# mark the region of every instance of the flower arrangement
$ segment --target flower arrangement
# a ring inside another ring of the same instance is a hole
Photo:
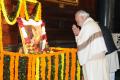
[[[13,16],[9,15],[5,6],[5,0],[1,0],[1,5],[3,16],[4,16],[7,23],[11,25],[15,24],[16,22],[17,17],[19,17],[21,7],[22,3],[22,0],[19,0],[18,8],[15,14],[15,16],[11,17]],[[14,17],[14,18],[13,19],[13,17]]]
[[[12,15],[8,14],[5,4],[5,0],[1,0],[0,4],[1,3],[0,7],[1,5],[1,9],[4,17],[6,21],[9,25],[14,25],[16,22],[18,17],[20,16],[24,17],[22,16],[26,17],[27,21],[29,19],[31,15],[27,12],[29,11],[26,3],[27,2],[28,2],[36,4],[38,6],[34,9],[36,9],[35,13],[31,13],[34,14],[34,19],[35,21],[39,21],[41,18],[41,3],[36,0],[18,0],[18,4],[16,5],[16,9],[17,8],[15,12],[14,11]]]
[[[22,18],[19,17],[17,20],[18,24],[19,24],[19,28],[21,33],[19,34],[21,34],[22,42],[24,46],[23,49],[24,47],[24,52],[27,53],[39,53],[43,51],[49,50],[48,47],[47,37],[46,34],[45,29],[45,25],[43,21],[41,20],[40,20],[37,22],[31,19],[30,19],[27,21]]]

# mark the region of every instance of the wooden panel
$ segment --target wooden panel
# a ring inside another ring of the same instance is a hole
[[[64,44],[64,42],[75,42],[74,36],[71,27],[72,29],[72,24],[75,23],[74,16],[75,12],[79,9],[82,9],[87,11],[90,12],[91,16],[95,18],[96,14],[95,11],[96,13],[95,8],[96,4],[95,0],[79,0],[79,5],[77,6],[64,5],[61,9],[60,4],[47,2],[42,2],[43,6],[42,13],[43,16],[42,17],[46,24],[46,30],[48,38],[48,42],[50,42],[54,41],[54,43],[58,44],[55,42],[61,42],[61,44]],[[72,45],[74,44],[72,43],[68,43]],[[51,1],[55,1],[57,0],[53,0]],[[73,0],[69,0],[71,1]]]
[[[19,34],[17,25],[11,26],[7,24],[2,24],[2,35],[3,43],[3,47],[5,47],[9,45],[17,45],[18,43],[18,36]]]

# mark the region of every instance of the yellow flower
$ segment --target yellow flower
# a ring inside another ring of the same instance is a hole
[[[15,16],[13,20],[11,22],[8,16],[8,13],[5,7],[5,0],[1,0],[1,4],[3,16],[4,16],[7,23],[11,25],[14,25],[16,22],[17,17],[19,17],[21,7],[22,3],[22,0],[19,0],[19,5]]]

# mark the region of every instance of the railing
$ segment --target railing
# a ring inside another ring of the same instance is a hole
[[[0,80],[80,80],[80,67],[78,62],[76,58],[76,49],[72,48],[59,48],[60,50],[55,52],[39,54],[24,54],[9,52],[5,51],[0,54]]]

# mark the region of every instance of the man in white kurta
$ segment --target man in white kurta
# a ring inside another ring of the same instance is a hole
[[[80,29],[75,25],[72,26],[73,32],[75,36],[78,49],[78,57],[79,61],[83,68],[83,70],[84,80],[109,80],[109,72],[108,68],[109,68],[107,63],[106,61],[105,54],[107,51],[107,50],[103,37],[101,30],[99,27],[99,25],[91,18],[87,12],[81,10],[79,11],[75,14],[75,19],[77,23],[77,25],[81,27],[81,32]]]

